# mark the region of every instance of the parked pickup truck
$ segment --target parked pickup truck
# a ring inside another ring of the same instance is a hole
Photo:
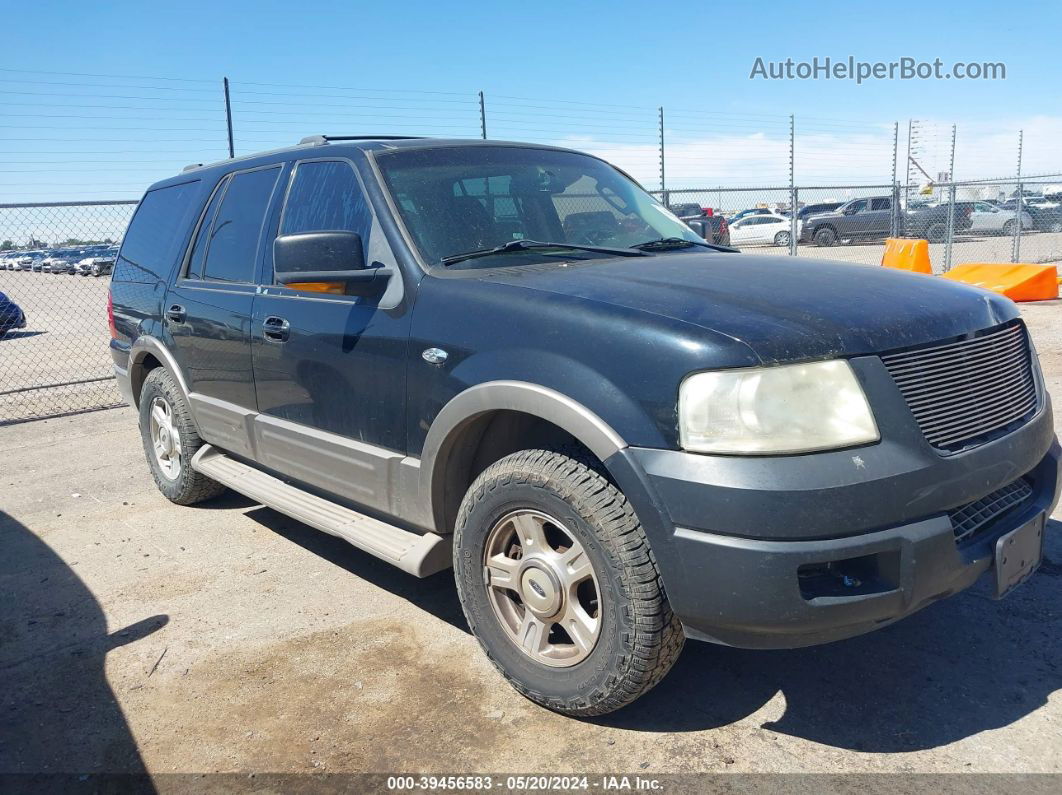
[[[805,218],[801,239],[823,247],[835,245],[843,240],[881,239],[893,233],[893,201],[891,196],[877,196],[851,200],[831,212],[810,215]],[[947,237],[948,205],[940,205],[925,205],[900,210],[897,219],[897,236],[925,238],[932,242],[941,242]],[[954,232],[970,228],[971,202],[957,202],[954,206]]]
[[[800,258],[728,253],[708,243],[621,172],[597,157],[555,147],[485,141],[315,136],[292,148],[200,166],[150,186],[135,212],[115,264],[108,305],[113,363],[124,398],[136,407],[148,467],[162,494],[179,505],[199,504],[229,487],[419,577],[452,568],[467,624],[499,672],[530,700],[567,715],[598,715],[621,708],[655,685],[675,662],[686,638],[759,649],[798,647],[846,638],[890,624],[989,575],[1001,597],[1036,571],[1060,481],[1050,402],[1031,341],[1015,304],[999,295],[933,277]]]
[[[710,213],[696,203],[683,203],[681,204],[670,204],[669,209],[695,231],[705,240],[723,246],[730,246],[731,238],[727,219],[720,214]]]

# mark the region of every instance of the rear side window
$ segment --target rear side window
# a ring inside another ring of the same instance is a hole
[[[114,274],[114,281],[153,281],[159,278],[166,279],[182,252],[182,244],[196,207],[194,200],[199,192],[199,179],[177,185],[151,190],[142,199],[126,232]]]
[[[259,241],[265,214],[280,170],[278,167],[237,174],[231,180],[213,223],[208,241],[204,272],[204,279],[229,282],[253,282]]]
[[[186,276],[192,279],[202,279],[203,265],[206,254],[207,246],[217,209],[228,185],[229,177],[224,177],[216,188],[204,213],[193,245]]]

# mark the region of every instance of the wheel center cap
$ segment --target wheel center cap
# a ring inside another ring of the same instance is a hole
[[[159,440],[161,445],[165,451],[169,452],[171,447],[170,440],[170,436],[168,430],[165,428],[160,428],[159,433]]]
[[[561,600],[559,589],[549,571],[533,566],[526,569],[520,577],[521,596],[525,604],[535,613],[541,616],[552,616],[559,610]]]

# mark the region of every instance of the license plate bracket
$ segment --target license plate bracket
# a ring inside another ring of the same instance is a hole
[[[1004,535],[997,540],[995,547],[996,596],[999,600],[1027,580],[1038,568],[1042,560],[1043,540],[1045,521],[1045,515],[1041,514],[1020,527]]]

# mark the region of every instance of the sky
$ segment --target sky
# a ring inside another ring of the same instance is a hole
[[[895,124],[902,181],[910,119],[914,121],[912,152],[933,178],[949,169],[952,125],[957,125],[954,175],[961,179],[1010,175],[1016,169],[1018,130],[1024,130],[1024,173],[1062,172],[1062,91],[1056,67],[1062,3],[1026,0],[1017,11],[997,1],[856,3],[658,4],[643,2],[443,2],[359,3],[191,2],[25,3],[4,2],[5,33],[0,51],[0,203],[137,198],[148,184],[192,162],[214,161],[228,155],[221,77],[230,77],[236,154],[289,145],[313,133],[391,133],[479,136],[478,92],[484,92],[489,137],[567,144],[608,157],[652,189],[660,188],[658,107],[664,107],[666,184],[670,189],[788,185],[790,113],[794,118],[797,183],[827,186],[818,199],[844,194],[832,186],[890,182]],[[808,61],[814,57],[889,62],[908,56],[920,61],[1004,62],[1006,80],[777,80],[749,79],[755,61]]]

